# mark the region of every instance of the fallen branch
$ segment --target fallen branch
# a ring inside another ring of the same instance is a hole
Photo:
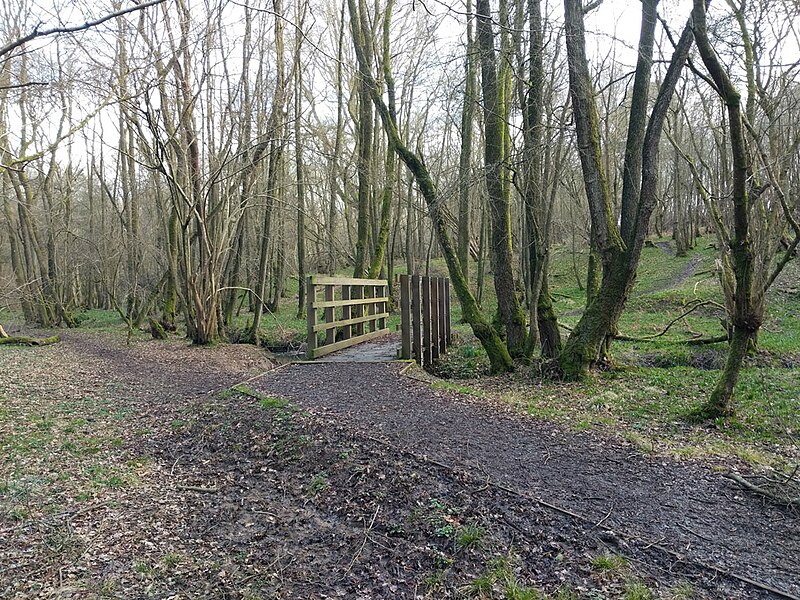
[[[707,338],[700,338],[685,340],[683,343],[690,345],[702,345],[719,343],[724,342],[728,342],[730,337],[726,334],[720,336]]]
[[[659,333],[638,338],[636,337],[620,335],[615,336],[615,339],[623,341],[640,342],[644,342],[653,340],[663,336],[678,322],[699,308],[709,305],[720,307],[721,305],[714,301],[703,301],[695,300],[689,303],[689,308],[680,315],[668,323],[666,327]],[[681,343],[689,342],[691,340],[685,340]],[[725,339],[727,340],[727,335]]]
[[[796,497],[791,497],[799,490],[788,488],[789,479],[781,485],[786,489],[786,493],[781,493],[774,490],[781,486],[775,485],[769,487],[757,485],[748,480],[736,473],[730,472],[723,476],[737,483],[744,488],[771,500],[778,504],[794,508],[800,508],[800,494]]]
[[[54,336],[45,338],[35,338],[23,336],[8,336],[4,337],[0,336],[0,345],[5,344],[10,344],[32,346],[40,346],[52,344],[59,342],[60,338],[58,336]]]

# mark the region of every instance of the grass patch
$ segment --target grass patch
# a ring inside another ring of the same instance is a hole
[[[481,398],[485,397],[485,393],[478,389],[469,386],[456,384],[448,381],[439,380],[430,384],[433,390],[441,390],[449,392]]]
[[[628,562],[626,558],[616,554],[606,553],[594,557],[591,561],[592,569],[597,572],[603,574],[620,576],[628,570]]]
[[[221,392],[220,395],[223,399],[228,399],[236,395],[245,396],[257,400],[260,406],[266,409],[285,408],[291,406],[287,400],[267,395],[262,392],[251,387],[245,384],[238,384]]]
[[[546,598],[540,591],[535,588],[525,585],[519,582],[515,571],[518,558],[512,551],[508,554],[490,559],[487,569],[479,576],[462,588],[461,593],[467,597],[480,598],[504,598],[510,600],[538,600]],[[500,595],[496,595],[496,590],[500,590]]]
[[[456,532],[456,546],[461,549],[480,548],[482,546],[486,532],[484,528],[473,524],[467,524],[458,528]]]

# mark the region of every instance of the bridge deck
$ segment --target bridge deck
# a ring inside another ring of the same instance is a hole
[[[389,362],[398,360],[398,351],[400,347],[401,341],[399,334],[395,333],[387,333],[386,335],[374,340],[361,343],[351,347],[330,354],[322,358],[313,360],[317,363],[338,362],[342,363],[375,362]]]

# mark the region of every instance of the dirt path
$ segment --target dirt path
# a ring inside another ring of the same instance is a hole
[[[661,545],[692,560],[709,563],[800,596],[800,519],[790,511],[771,506],[733,487],[729,482],[707,468],[690,463],[678,463],[659,457],[644,456],[632,447],[589,435],[562,431],[551,424],[519,416],[472,398],[432,390],[429,386],[400,375],[398,365],[319,365],[295,365],[257,381],[259,389],[281,395],[307,408],[324,413],[359,430],[384,438],[393,445],[464,469],[481,478],[501,484],[577,512],[593,522],[609,525],[650,543]]]
[[[691,258],[682,270],[670,279],[664,282],[643,290],[635,290],[631,297],[635,298],[668,290],[677,287],[692,277],[697,273],[699,267],[702,263],[702,257],[696,256]],[[654,244],[666,255],[674,257],[676,253],[669,242],[659,241]],[[563,316],[577,316],[583,314],[584,308],[577,308],[563,313]]]
[[[585,435],[577,436],[476,400],[440,392],[400,374],[398,365],[336,363],[286,366],[249,384],[292,400],[310,412],[297,413],[272,400],[220,392],[271,367],[265,356],[250,346],[192,348],[179,341],[123,344],[107,336],[67,331],[61,344],[42,348],[2,348],[0,362],[0,594],[4,598],[204,597],[211,598],[442,598],[478,596],[477,581],[490,581],[493,597],[504,597],[501,588],[531,583],[551,593],[565,588],[584,598],[623,598],[629,586],[642,581],[661,598],[676,598],[676,586],[690,581],[694,598],[779,598],[675,557],[669,550],[708,561],[797,595],[800,542],[795,517],[738,492],[704,469],[639,456],[635,449]],[[621,551],[632,561],[611,574],[593,564],[594,556]],[[589,517],[588,522],[541,505],[538,497]],[[468,528],[478,537],[473,546],[457,542]]]

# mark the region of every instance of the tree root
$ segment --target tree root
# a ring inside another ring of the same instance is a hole
[[[52,344],[59,342],[60,340],[59,336],[55,336],[44,338],[35,338],[23,336],[8,336],[4,337],[0,337],[0,345],[7,344],[34,346],[40,346]]]

